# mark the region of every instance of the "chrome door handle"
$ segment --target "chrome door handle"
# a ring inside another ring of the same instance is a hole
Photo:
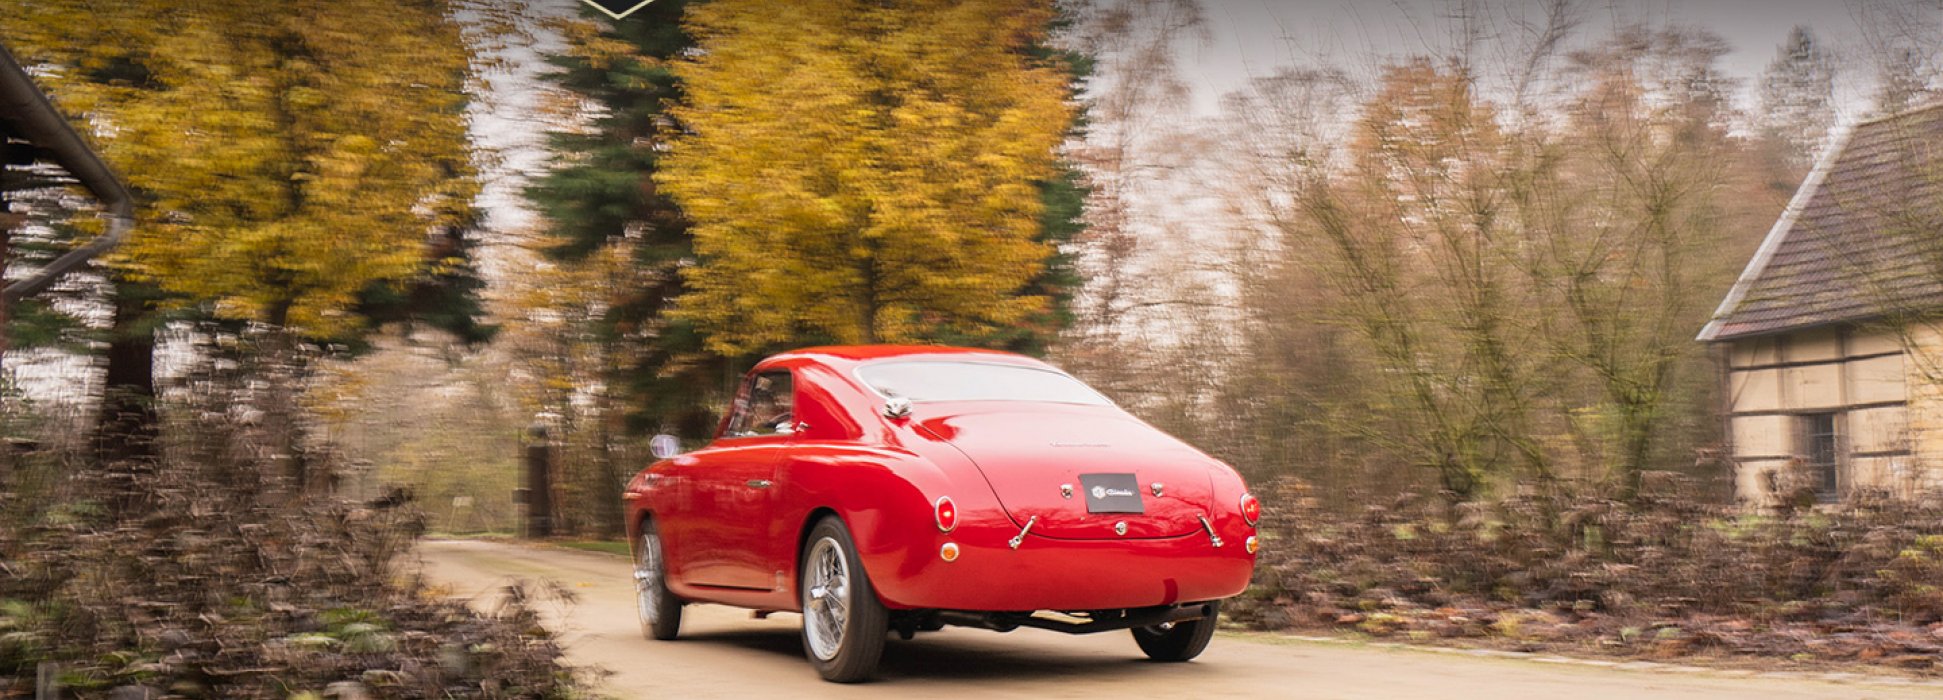
[[[746,485],[751,488],[758,489],[764,489],[769,488],[772,484],[771,480],[760,479],[753,479],[746,482]]]

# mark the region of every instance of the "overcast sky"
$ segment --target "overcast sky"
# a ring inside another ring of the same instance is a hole
[[[1339,62],[1423,52],[1427,46],[1438,46],[1448,36],[1453,0],[1204,0],[1209,22],[1209,42],[1189,50],[1186,73],[1199,89],[1195,103],[1203,114],[1212,113],[1220,95],[1243,85],[1250,75],[1261,75],[1288,63]],[[1721,67],[1748,86],[1764,70],[1793,26],[1810,25],[1818,37],[1840,49],[1859,40],[1858,26],[1845,0],[1677,0],[1625,1],[1581,0],[1585,34],[1597,34],[1617,25],[1640,24],[1661,26],[1672,23],[1702,26],[1722,36],[1733,48]],[[1539,18],[1538,2],[1486,2],[1495,13],[1528,13],[1533,22]],[[1844,93],[1844,101],[1856,99]]]

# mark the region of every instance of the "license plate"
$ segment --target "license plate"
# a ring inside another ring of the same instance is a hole
[[[1080,480],[1089,513],[1144,513],[1144,506],[1135,474],[1110,474],[1081,474]]]

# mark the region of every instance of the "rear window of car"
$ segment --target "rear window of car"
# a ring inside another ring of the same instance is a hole
[[[931,401],[1012,401],[1112,405],[1109,400],[1077,379],[1057,371],[1004,364],[948,361],[902,361],[867,364],[857,370],[859,377],[874,390],[888,397],[905,397],[914,402]]]

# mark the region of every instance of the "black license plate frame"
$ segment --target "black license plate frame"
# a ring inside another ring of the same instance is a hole
[[[1145,514],[1144,503],[1136,475],[1131,473],[1096,473],[1079,475],[1088,514]]]

